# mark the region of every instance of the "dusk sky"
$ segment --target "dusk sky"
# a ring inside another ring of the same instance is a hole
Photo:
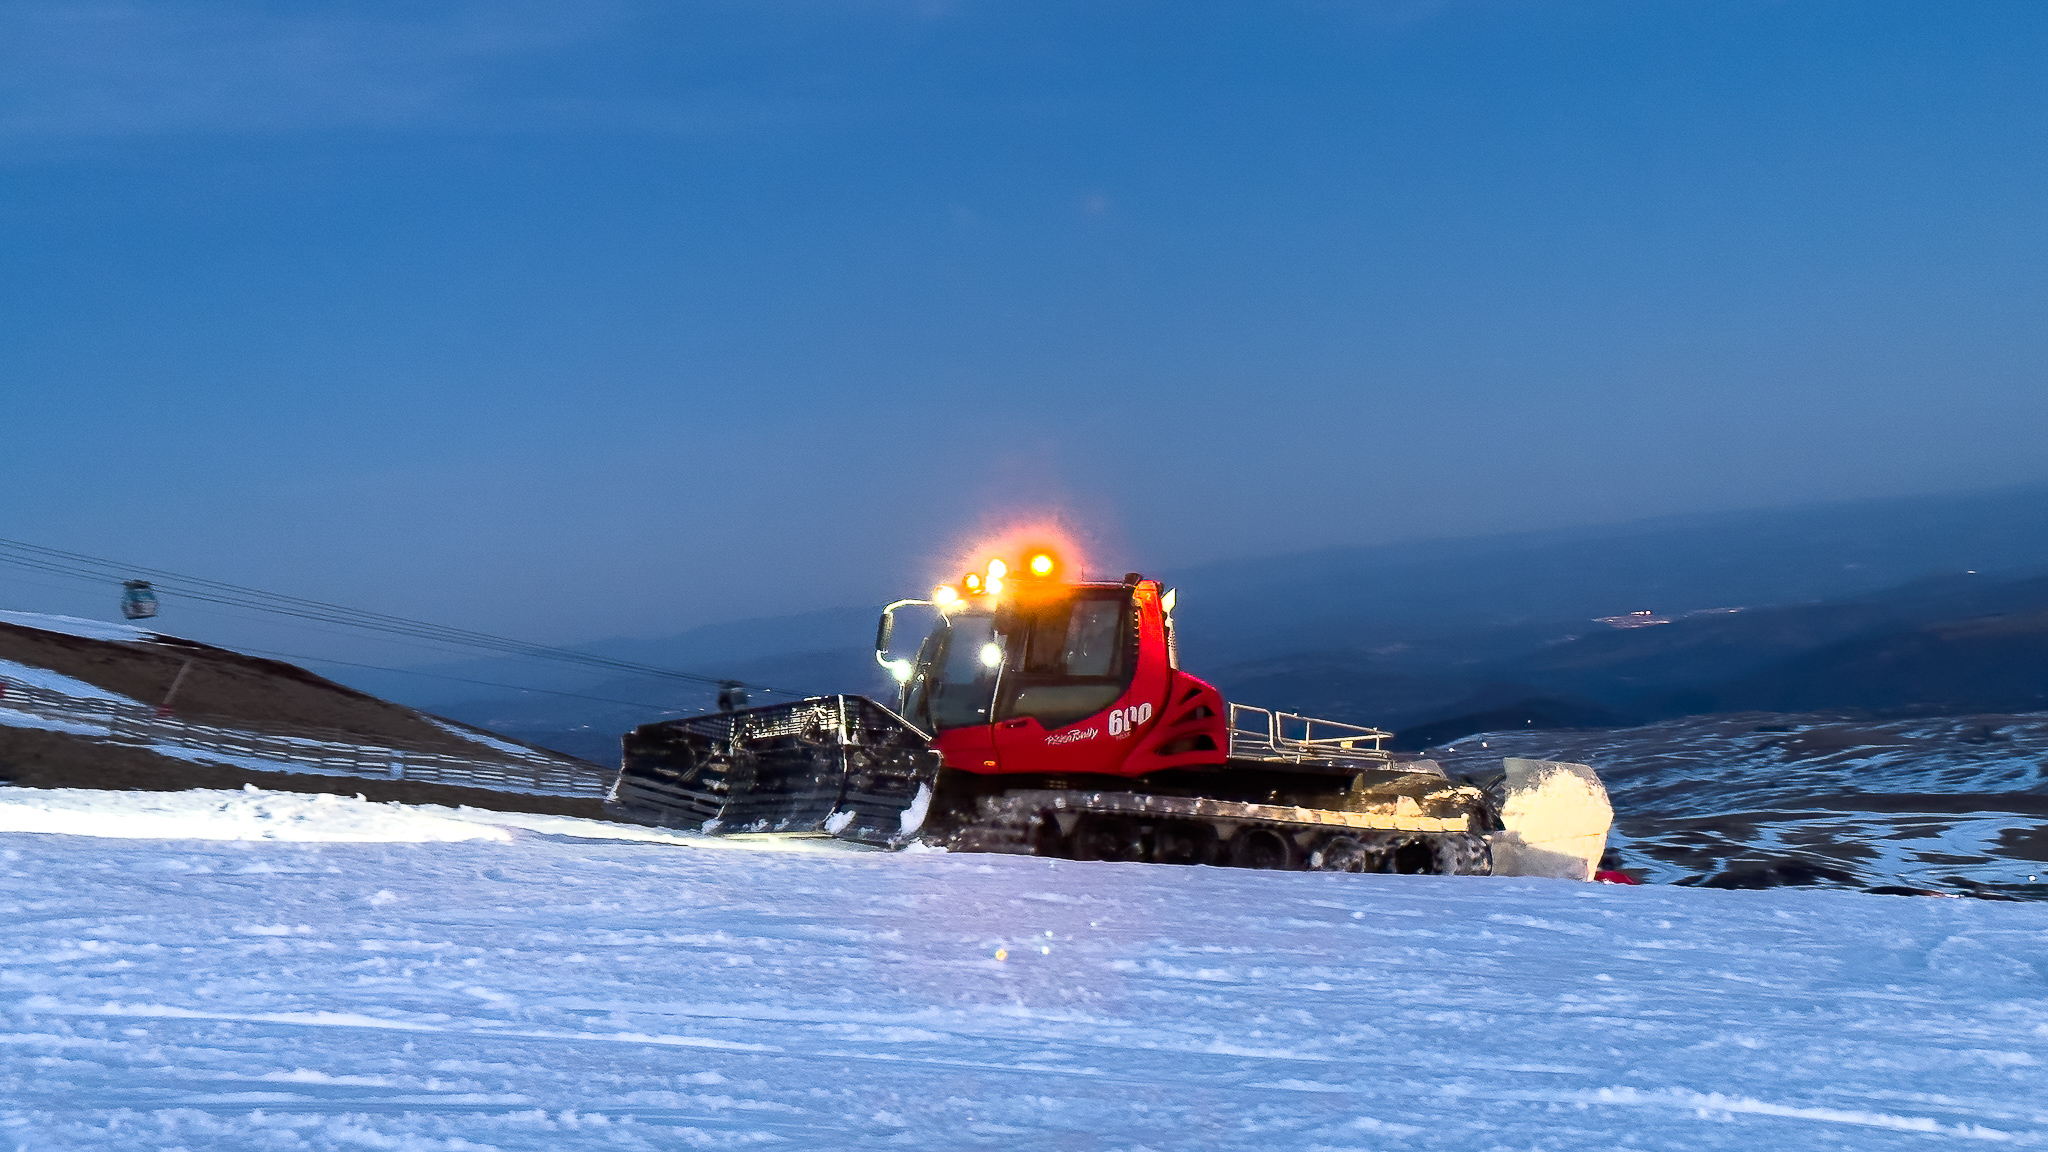
[[[534,3],[248,4],[0,3],[0,536],[538,640],[567,642],[918,593],[979,531],[1038,516],[1065,520],[1110,574],[1314,547],[2048,480],[2048,5],[1872,2],[853,3]],[[112,596],[0,568],[0,608],[106,611]]]

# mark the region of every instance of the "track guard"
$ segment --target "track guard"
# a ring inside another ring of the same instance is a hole
[[[936,786],[940,759],[923,733],[886,708],[864,697],[840,695],[643,725],[624,737],[622,765],[611,806],[621,817],[638,823],[715,833],[752,832],[820,833],[876,846],[900,847],[919,832]]]
[[[1611,802],[1597,774],[1587,765],[1506,757],[1498,812],[1504,829],[1491,834],[1492,873],[1501,876],[1536,876],[1591,881],[1598,866],[1612,822]]]

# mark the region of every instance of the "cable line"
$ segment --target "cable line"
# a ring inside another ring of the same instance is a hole
[[[359,668],[471,684],[630,706],[665,712],[681,712],[679,708],[562,691],[528,687],[393,667],[251,648],[237,649],[248,654],[322,664]]]
[[[256,589],[150,567],[127,565],[111,560],[0,537],[0,562],[95,581],[119,581],[138,573],[149,576],[160,587],[184,597],[219,604],[506,655],[547,660],[610,671],[675,680],[723,688],[737,687],[800,698],[804,692],[650,665],[560,647],[536,644],[501,636]]]

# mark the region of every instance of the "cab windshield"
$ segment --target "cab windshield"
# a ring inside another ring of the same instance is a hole
[[[1030,716],[1047,728],[1062,727],[1108,708],[1128,688],[1135,663],[1136,629],[1127,588],[1083,588],[1068,595],[1019,603],[1007,602],[995,611],[965,609],[939,621],[920,647],[912,678],[905,686],[904,715],[937,731]]]
[[[904,714],[915,722],[923,722],[932,730],[989,724],[1001,661],[990,663],[983,658],[992,642],[999,657],[1001,649],[992,612],[962,611],[939,621],[920,647],[913,679],[906,686]]]
[[[1128,688],[1135,662],[1136,632],[1127,588],[1078,588],[1073,595],[1019,604],[1009,608],[1000,622],[1011,640],[1004,680],[1000,687],[996,719],[1036,718],[1044,728],[1061,728],[1108,708]]]

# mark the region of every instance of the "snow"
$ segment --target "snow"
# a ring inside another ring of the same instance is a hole
[[[864,847],[820,837],[745,836],[716,838],[637,825],[539,814],[369,801],[330,794],[268,791],[247,784],[240,790],[195,789],[177,792],[115,791],[0,787],[0,832],[35,832],[131,839],[414,843],[482,839],[509,841],[511,829],[588,839],[631,840],[701,847],[789,851],[867,851]]]
[[[106,690],[82,680],[43,668],[0,658],[0,680],[11,680],[30,687],[57,693],[79,699],[100,701],[117,704],[138,705],[133,699]]]
[[[912,802],[899,817],[900,832],[906,836],[912,835],[921,829],[928,814],[933,795],[931,788],[921,783]]]
[[[361,772],[323,764],[313,758],[321,749],[321,744],[305,740],[305,759],[255,756],[223,751],[215,747],[183,744],[162,740],[153,740],[144,746],[150,752],[168,758],[195,763],[231,766],[254,772],[281,773],[349,779],[365,779]],[[327,744],[326,748],[344,752],[361,751],[390,754],[390,750],[366,746]],[[505,786],[500,791],[532,791]]]
[[[578,821],[243,792],[155,796],[5,791],[0,801],[100,829],[174,809],[176,840],[0,832],[0,1147],[23,1149],[679,1149],[1878,1149],[2048,1143],[2048,906],[1783,889],[1753,892],[1536,880],[1249,872],[936,853],[759,849],[771,839],[732,844]],[[313,832],[334,826],[329,842],[243,836],[251,824]],[[492,838],[440,840],[443,821],[499,830]]]
[[[127,625],[67,616],[7,610],[0,610],[0,623],[12,624],[89,639],[128,642],[148,641],[154,638],[155,633]]]
[[[1595,877],[1612,823],[1611,803],[1596,774],[1585,766],[1519,758],[1505,758],[1507,797],[1499,812],[1504,831],[1492,838],[1493,872],[1505,876],[1542,876],[1588,882]]]
[[[1953,890],[1965,884],[1982,884],[2013,893],[2048,894],[2027,877],[2041,875],[2040,814],[2048,809],[2048,713],[1857,722],[1828,717],[1752,714],[1693,717],[1623,730],[1500,732],[1468,737],[1438,754],[1456,774],[1489,770],[1506,757],[1534,756],[1595,766],[1613,800],[1618,825],[1609,840],[1628,866],[1656,882],[1698,881],[1757,867],[1805,864],[1830,870],[1846,885],[1900,884]]]
[[[74,789],[52,790],[0,788],[0,832],[53,833],[129,839],[268,840],[311,842],[421,842],[511,838],[502,829],[397,805],[375,805],[324,794],[265,792],[247,786],[242,792],[207,790],[167,793],[108,793]]]
[[[469,741],[518,758],[530,759],[543,755],[530,748],[492,737],[480,732],[445,722],[435,717],[424,716],[430,723],[448,733]]]

